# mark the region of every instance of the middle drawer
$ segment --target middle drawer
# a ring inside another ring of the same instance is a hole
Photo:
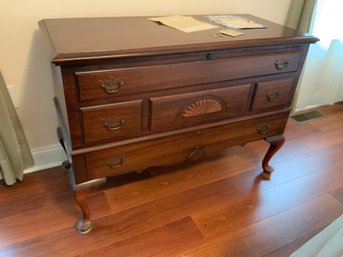
[[[83,127],[84,141],[86,143],[102,140],[111,139],[122,139],[136,136],[140,134],[142,126],[142,100],[133,101],[113,104],[100,106],[88,107],[81,108],[82,123]]]
[[[193,93],[189,93],[167,96],[152,98],[150,100],[151,110],[150,127],[152,131],[187,127],[211,122],[222,119],[230,118],[245,113],[248,109],[248,107],[252,93],[252,84],[244,84],[229,87],[203,91]]]

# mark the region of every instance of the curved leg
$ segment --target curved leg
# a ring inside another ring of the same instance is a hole
[[[102,186],[107,183],[106,182],[106,178],[100,178],[102,179],[98,179],[83,183],[75,186],[74,191],[74,198],[76,202],[80,208],[82,213],[81,217],[78,220],[75,226],[78,231],[82,234],[86,234],[90,232],[92,229],[91,218],[88,201],[88,196],[92,193],[98,190]]]
[[[61,165],[67,170],[70,183],[73,189],[73,193],[74,199],[81,211],[81,216],[75,225],[76,229],[82,234],[88,234],[92,229],[91,218],[89,206],[88,201],[88,196],[92,193],[101,190],[106,183],[106,178],[97,179],[76,185],[71,165],[70,165],[69,161],[64,161]]]
[[[75,226],[78,231],[82,234],[88,234],[92,229],[91,218],[88,201],[88,196],[92,193],[100,190],[102,186],[106,184],[106,178],[97,179],[76,185],[74,174],[72,166],[68,159],[61,164],[67,171],[70,183],[73,189],[74,200],[78,205],[81,210],[82,215],[78,220]],[[63,135],[62,130],[59,126],[57,129],[57,134],[59,141],[65,152],[68,157],[68,155]]]
[[[262,176],[267,179],[270,179],[271,173],[272,173],[274,169],[269,164],[270,159],[272,158],[275,153],[279,150],[284,143],[285,139],[283,135],[280,135],[276,136],[265,138],[266,142],[270,143],[270,146],[268,150],[263,159],[262,164],[263,171]]]

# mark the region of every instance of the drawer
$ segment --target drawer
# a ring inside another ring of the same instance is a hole
[[[278,106],[282,107],[289,104],[292,96],[294,78],[288,78],[284,79],[275,80],[267,81],[262,81],[257,83],[257,85],[252,107],[252,111],[260,110]]]
[[[297,71],[302,54],[301,50],[293,52],[278,53],[223,59],[185,63],[162,65],[106,70],[79,72],[75,72],[79,96],[79,100],[84,101],[109,98],[119,96],[172,88],[222,81],[244,78],[279,73]]]
[[[84,140],[85,143],[109,139],[121,139],[136,136],[140,134],[142,125],[141,123],[142,117],[142,100],[137,100],[135,101],[99,106],[82,108],[81,110]]]
[[[154,166],[160,166],[176,164],[188,159],[194,160],[206,156],[214,155],[228,147],[271,136],[282,134],[289,112],[284,112],[278,114],[241,121],[224,124],[208,128],[199,128],[196,130],[174,135],[162,137],[111,148],[85,153],[85,161],[87,169],[87,176],[88,180],[109,176],[114,176]]]
[[[251,84],[244,84],[230,87],[191,93],[160,97],[150,99],[151,113],[150,126],[151,130],[158,130],[162,129],[187,127],[210,122],[217,120],[236,116],[247,112],[250,98]]]

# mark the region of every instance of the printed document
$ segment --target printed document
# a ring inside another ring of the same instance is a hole
[[[263,25],[255,22],[255,21],[243,17],[232,15],[206,15],[208,16],[204,16],[204,18],[226,27],[236,29],[254,29],[265,28],[267,27]]]
[[[187,33],[206,30],[207,30],[219,27],[218,26],[204,22],[198,20],[190,16],[163,16],[165,17],[161,17],[147,18],[152,21],[159,22],[165,25],[179,30]]]

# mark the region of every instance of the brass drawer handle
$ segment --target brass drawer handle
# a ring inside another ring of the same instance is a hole
[[[286,69],[289,63],[289,60],[284,57],[283,56],[280,60],[276,60],[275,62],[275,66],[276,70],[281,70],[279,71]]]
[[[124,157],[120,156],[116,156],[112,157],[108,159],[106,159],[106,165],[113,169],[121,167],[124,161]]]
[[[274,101],[280,94],[278,91],[274,90],[270,91],[266,96],[267,100],[270,102]]]
[[[257,132],[260,134],[266,134],[268,131],[269,133],[270,127],[271,126],[265,123],[258,125],[257,128]]]
[[[196,146],[188,156],[188,159],[193,160],[193,161],[201,159],[203,156],[204,158],[204,154],[205,154],[203,150],[198,146],[197,147]]]
[[[105,118],[104,123],[105,127],[110,131],[114,131],[120,129],[122,124],[124,123],[124,120],[122,118],[114,116],[110,117]]]
[[[100,80],[101,87],[103,88],[106,93],[113,94],[119,91],[122,86],[124,85],[124,81],[122,79],[118,78],[113,78],[113,76],[111,76],[110,79],[108,79]]]

